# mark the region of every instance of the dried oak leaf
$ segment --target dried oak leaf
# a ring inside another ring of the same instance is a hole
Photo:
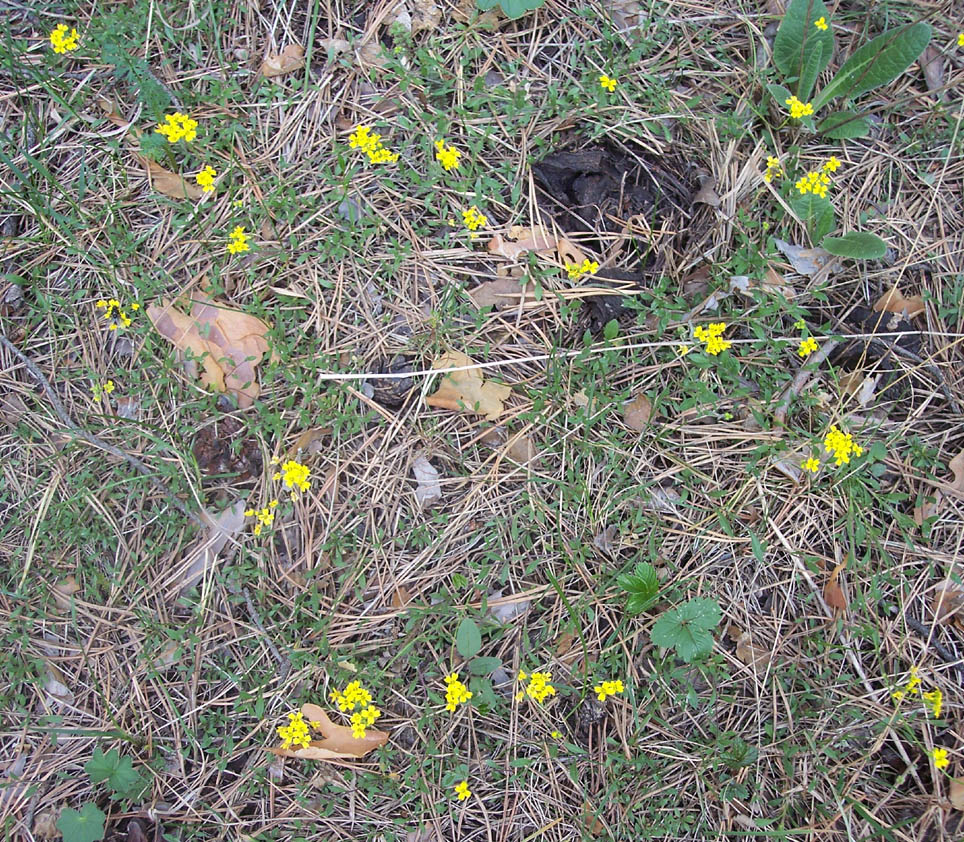
[[[489,253],[499,255],[516,261],[521,254],[530,251],[543,255],[549,255],[556,251],[557,241],[543,226],[524,227],[520,226],[512,226],[505,238],[500,234],[495,235],[489,242],[487,246]]]
[[[432,32],[438,27],[442,19],[442,12],[435,0],[414,0],[413,5],[413,11],[411,31],[413,35],[421,31],[425,31]]]
[[[323,709],[317,705],[306,703],[300,708],[305,721],[321,724],[319,729],[324,738],[312,741],[308,747],[293,749],[270,748],[266,749],[275,755],[302,759],[327,760],[361,758],[377,748],[387,743],[390,734],[379,730],[367,729],[365,738],[355,738],[352,734],[351,728],[334,724]]]
[[[649,422],[652,414],[652,402],[644,393],[640,393],[630,402],[623,407],[623,419],[625,424],[632,429],[641,432],[645,429]]]
[[[958,778],[952,778],[950,783],[949,792],[949,801],[954,809],[964,811],[964,779]]]
[[[948,581],[939,586],[934,594],[932,608],[936,622],[943,623],[954,619],[964,614],[964,591],[952,581]]]
[[[828,605],[836,610],[845,611],[848,606],[848,601],[839,583],[839,575],[846,565],[846,560],[837,565],[832,571],[824,588],[823,595],[825,600]]]
[[[741,661],[749,666],[764,669],[769,666],[773,657],[773,651],[753,642],[751,633],[747,631],[741,632],[736,626],[732,625],[727,629],[727,634],[736,645],[735,650],[736,655]]]
[[[81,587],[74,576],[70,575],[60,582],[51,587],[51,592],[58,608],[65,611],[70,609],[72,602],[71,596],[80,591]]]
[[[495,420],[505,411],[504,402],[512,395],[510,387],[484,380],[480,369],[475,368],[447,373],[442,379],[437,391],[425,399],[428,406],[485,415],[486,420]],[[433,364],[433,369],[444,369],[470,366],[474,364],[471,358],[459,352],[451,351],[441,355]]]
[[[959,494],[964,495],[964,451],[960,451],[947,465],[954,475],[954,482],[950,484],[951,490]]]
[[[264,59],[261,68],[262,75],[269,78],[288,74],[304,66],[304,48],[296,43],[285,45],[280,53],[274,55],[270,54]]]
[[[919,294],[908,299],[904,297],[896,285],[880,297],[873,307],[874,313],[883,311],[898,314],[903,314],[906,319],[910,319],[925,312],[926,308],[922,298]]]
[[[154,190],[175,199],[200,199],[203,195],[203,190],[199,185],[190,183],[180,175],[165,168],[156,162],[139,155],[134,155],[138,161],[148,172],[151,184]]]
[[[494,306],[496,310],[518,307],[521,298],[523,303],[536,300],[533,292],[526,292],[517,279],[510,277],[504,277],[484,282],[467,293],[473,304],[479,309],[489,306]]]
[[[175,308],[173,303],[166,299],[147,307],[147,313],[155,328],[181,352],[189,352],[203,364],[202,383],[215,391],[226,391],[233,395],[242,409],[250,407],[261,392],[254,370],[269,350],[266,334],[269,328],[264,322],[243,312],[217,305],[201,294],[194,302],[190,314],[186,314]]]

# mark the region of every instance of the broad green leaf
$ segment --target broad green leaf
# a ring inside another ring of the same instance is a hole
[[[790,198],[790,205],[794,212],[807,227],[811,238],[814,244],[818,243],[836,227],[836,219],[833,207],[828,199],[811,193],[803,194],[794,191]]]
[[[643,612],[656,598],[659,588],[658,578],[654,566],[646,562],[637,564],[633,573],[620,575],[617,579],[618,585],[630,595],[627,601],[627,611],[634,614]]]
[[[851,231],[841,237],[825,237],[821,244],[824,249],[833,255],[856,259],[874,259],[883,257],[887,249],[887,243],[872,233],[866,232]]]
[[[456,648],[461,655],[466,658],[470,658],[477,654],[480,650],[482,645],[481,634],[478,627],[474,621],[469,618],[465,618],[461,622],[458,627],[456,634]]]
[[[142,782],[141,776],[133,767],[131,759],[125,756],[121,757],[116,749],[112,749],[105,754],[99,749],[95,749],[94,754],[85,766],[85,770],[95,784],[105,780],[113,792],[123,797],[130,795],[141,786]]]
[[[710,630],[717,626],[723,613],[715,600],[696,598],[663,614],[654,625],[650,635],[654,645],[673,648],[681,659],[688,662],[712,652],[713,640]]]
[[[498,3],[501,7],[503,12],[510,18],[517,18],[543,5],[546,0],[476,0],[476,4],[479,9],[485,11],[492,9]]]
[[[774,43],[773,56],[774,64],[786,79],[800,79],[808,63],[813,64],[813,79],[827,66],[833,52],[834,42],[832,27],[822,30],[815,27],[815,21],[822,17],[829,19],[831,14],[821,0],[791,0],[777,33]],[[821,54],[815,64],[811,57],[819,48]]]
[[[105,814],[93,804],[87,803],[78,811],[68,808],[64,809],[57,821],[56,825],[62,834],[64,842],[97,842],[103,838]]]
[[[839,70],[831,81],[821,92],[813,104],[816,111],[836,97],[855,98],[861,94],[888,83],[897,77],[917,58],[927,45],[931,37],[931,27],[924,23],[916,23],[891,32],[887,31],[856,50]]]
[[[840,140],[864,137],[869,134],[870,125],[867,119],[850,110],[844,110],[826,115],[817,126],[816,130],[826,138]]]
[[[502,666],[502,660],[497,657],[479,657],[472,659],[469,663],[469,672],[475,675],[485,676],[489,675]]]
[[[819,73],[822,68],[823,46],[817,42],[814,47],[806,57],[797,86],[797,95],[800,100],[804,102],[808,101]]]
[[[770,84],[766,86],[768,91],[774,99],[779,109],[783,112],[787,110],[786,100],[791,96],[790,90],[783,85],[775,84]]]

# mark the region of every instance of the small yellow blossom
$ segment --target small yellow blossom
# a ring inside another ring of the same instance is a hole
[[[562,739],[563,735],[560,731],[556,730],[550,732],[550,737],[557,740]]]
[[[436,154],[436,158],[447,172],[459,168],[459,160],[461,157],[461,152],[455,147],[451,145],[446,145],[445,140],[442,139],[435,142]]]
[[[113,380],[108,380],[102,384],[95,384],[92,386],[91,391],[95,400],[100,400],[103,394],[108,394],[106,395],[112,394],[115,388]]]
[[[834,458],[837,467],[850,463],[851,455],[858,457],[862,455],[863,451],[861,447],[854,442],[851,434],[841,432],[836,426],[832,426],[826,435],[824,441],[825,450]],[[907,688],[910,692],[915,692],[917,687],[920,683],[920,679],[916,677],[916,668],[912,668],[912,676]]]
[[[594,687],[594,691],[597,695],[598,701],[603,702],[607,698],[615,695],[624,692],[623,682],[619,679],[610,681],[608,680]]]
[[[299,710],[298,712],[288,714],[289,722],[288,726],[281,726],[277,729],[279,736],[283,739],[282,748],[287,749],[292,747],[299,748],[303,747],[306,748],[310,746],[310,734],[308,725],[305,721],[302,714]]]
[[[214,184],[214,180],[217,174],[212,166],[206,165],[196,176],[196,181],[205,193],[213,192],[215,188]]]
[[[49,39],[55,53],[59,54],[63,54],[67,52],[77,50],[79,46],[78,39],[79,37],[76,29],[70,28],[65,24],[61,23],[50,33]]]
[[[822,170],[825,172],[834,172],[841,166],[841,162],[839,160],[836,156],[831,156],[822,166]]]
[[[330,694],[331,700],[336,703],[340,710],[344,712],[348,712],[353,710],[357,707],[365,708],[369,706],[372,700],[370,693],[357,680],[349,683],[343,692],[336,689],[332,690]]]
[[[800,357],[804,358],[818,350],[818,344],[813,337],[809,337],[801,341],[797,352]]]
[[[466,780],[463,780],[455,785],[454,789],[459,801],[463,801],[467,799],[472,795]]]
[[[604,74],[599,77],[599,82],[602,88],[613,93],[618,83],[616,78]]]
[[[960,47],[964,47],[964,32],[958,34],[957,39],[957,45]]]
[[[446,676],[444,680],[446,685],[446,710],[453,713],[459,705],[467,702],[473,695],[459,679],[459,673],[455,672]]]
[[[296,488],[303,492],[310,490],[310,469],[306,466],[292,460],[289,460],[281,465],[281,470],[273,475],[274,481],[283,480],[285,486],[291,490],[291,499],[294,500],[297,496],[294,489]]]
[[[912,666],[910,670],[910,676],[907,683],[906,688],[908,692],[916,694],[920,692],[919,687],[921,683],[921,679],[918,673],[918,669],[916,666]]]
[[[773,178],[783,176],[784,172],[780,163],[779,158],[772,156],[767,156],[767,167],[763,177],[766,183],[771,183]]]
[[[902,701],[905,696],[905,690],[897,690],[892,693],[892,698],[896,703]]]
[[[692,346],[684,344],[679,344],[677,347],[677,352],[682,356],[689,354],[693,350]]]
[[[587,259],[580,264],[570,263],[565,263],[565,268],[568,274],[569,280],[575,280],[584,275],[591,275],[598,271],[599,267],[598,262]]]
[[[381,141],[381,135],[372,131],[370,127],[363,125],[358,125],[349,137],[349,146],[361,150],[366,153],[371,163],[396,163],[399,159],[400,155],[384,147]]]
[[[526,676],[525,672],[520,670],[519,675],[519,681],[523,682],[528,678],[530,683],[516,694],[516,700],[520,701],[526,696],[541,704],[548,697],[556,694],[556,689],[550,684],[551,678],[551,672],[534,672],[530,675]]]
[[[165,122],[157,125],[155,132],[164,135],[172,145],[182,139],[190,142],[196,138],[198,123],[187,115],[175,111],[174,115],[165,115]]]
[[[934,748],[931,753],[935,768],[939,770],[942,770],[948,767],[950,763],[947,750],[943,748]]]
[[[943,702],[942,692],[939,688],[921,695],[924,702],[930,705],[933,713],[934,717],[939,717],[942,709],[942,700]]]
[[[718,323],[710,323],[707,327],[699,326],[694,329],[694,337],[706,344],[705,352],[715,357],[731,347],[732,343],[721,338],[726,326],[722,321]]]
[[[274,510],[278,505],[278,500],[272,500],[267,506],[260,509],[249,509],[244,512],[244,517],[257,517],[257,522],[253,531],[254,536],[259,536],[265,526],[271,526],[275,517]]]
[[[815,112],[811,103],[803,103],[794,95],[785,100],[785,104],[790,107],[790,115],[793,120],[805,116],[811,115]]]
[[[828,188],[833,184],[829,175],[823,170],[808,172],[807,174],[796,181],[795,186],[801,195],[812,193],[821,197],[826,197]]]
[[[118,330],[119,326],[128,327],[132,324],[132,320],[122,308],[121,303],[116,299],[112,298],[108,300],[101,299],[96,304],[96,308],[104,310],[104,318],[112,323],[108,326],[110,331]],[[131,306],[131,310],[136,310],[140,307],[134,302]]]
[[[828,24],[825,17],[821,15],[821,17],[814,21],[815,27],[822,31],[826,31],[828,28]]]
[[[470,231],[474,231],[487,225],[488,221],[486,216],[479,212],[476,206],[474,205],[467,210],[462,211],[463,222]]]
[[[350,718],[350,722],[353,738],[361,739],[366,736],[366,728],[372,726],[377,719],[381,716],[381,711],[377,708],[373,706],[365,706],[367,707],[353,713]]]
[[[237,225],[230,233],[230,241],[227,247],[228,252],[232,254],[236,254],[248,251],[250,247],[248,241],[248,235],[246,234],[243,226]]]
[[[820,462],[817,458],[811,457],[802,463],[803,470],[816,474],[819,470],[820,466]]]

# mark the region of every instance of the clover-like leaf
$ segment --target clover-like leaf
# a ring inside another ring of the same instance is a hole
[[[700,657],[704,657],[712,651],[713,641],[711,630],[717,626],[720,621],[722,614],[719,604],[714,600],[703,598],[695,598],[664,613],[656,622],[651,632],[651,640],[655,645],[674,649],[677,655],[684,661],[688,663]]]
[[[106,781],[111,790],[120,797],[130,797],[143,787],[143,781],[140,774],[134,769],[130,757],[121,757],[116,749],[109,750],[106,754],[98,748],[84,768],[93,783]]]
[[[628,595],[626,606],[627,613],[638,614],[645,610],[655,601],[659,588],[659,583],[655,568],[650,563],[638,563],[633,573],[620,575],[617,579],[618,584]]]
[[[106,817],[104,813],[91,802],[83,806],[79,812],[70,808],[65,808],[58,819],[56,825],[62,834],[64,842],[97,842],[104,838],[104,822]]]

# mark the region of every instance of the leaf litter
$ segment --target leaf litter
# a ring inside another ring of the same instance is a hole
[[[295,749],[267,748],[270,753],[280,756],[302,759],[319,760],[334,760],[359,759],[388,742],[389,736],[387,732],[368,728],[365,737],[355,738],[350,727],[338,725],[331,721],[324,709],[312,703],[307,703],[301,706],[301,712],[306,722],[319,723],[322,739],[312,740],[309,746]]]
[[[431,407],[484,415],[487,420],[496,420],[505,410],[505,401],[511,396],[511,387],[484,380],[481,369],[464,367],[476,365],[473,360],[462,352],[448,351],[437,358],[433,364],[433,369],[463,368],[463,370],[450,372],[444,375],[435,393],[425,398],[426,404]]]

